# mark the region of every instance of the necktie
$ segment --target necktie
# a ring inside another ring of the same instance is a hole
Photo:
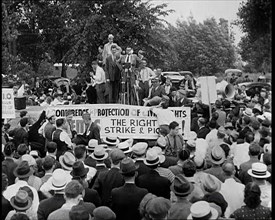
[[[128,55],[127,54],[126,63],[129,63],[130,59],[130,56]]]
[[[176,136],[175,137],[174,135],[174,148],[176,152],[177,149]]]

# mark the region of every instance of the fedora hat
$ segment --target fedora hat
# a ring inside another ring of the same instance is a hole
[[[16,177],[21,178],[25,178],[31,176],[33,173],[34,172],[33,169],[31,169],[27,161],[21,161],[17,167],[15,168],[13,172]]]
[[[30,197],[29,197],[27,192],[24,190],[19,189],[15,196],[12,197],[10,201],[11,206],[16,210],[23,211],[27,210],[31,207],[32,203],[32,201]]]
[[[191,214],[186,218],[188,219],[217,219],[218,217],[218,211],[214,208],[212,208],[208,202],[204,201],[200,201],[193,203],[190,208],[190,210]]]
[[[29,166],[33,166],[36,165],[36,161],[33,156],[32,156],[29,154],[24,154],[23,156],[22,154],[21,161],[27,161],[29,165]]]
[[[107,144],[112,146],[116,146],[120,141],[119,141],[118,137],[114,137],[108,136],[110,137],[105,137],[103,138],[103,142]]]
[[[271,176],[270,172],[268,171],[267,170],[267,166],[263,163],[257,162],[252,164],[252,168],[247,171],[250,176],[257,178],[267,178]]]
[[[51,178],[50,182],[50,186],[51,190],[61,190],[65,189],[66,186],[68,182],[68,177],[65,171],[66,170],[64,170],[60,168],[59,168],[55,170],[54,171]]]
[[[96,160],[105,160],[108,156],[108,154],[103,146],[99,146],[95,147],[94,151],[91,155],[92,158]]]
[[[98,140],[96,139],[90,139],[88,143],[88,146],[85,148],[90,151],[94,151],[95,147],[98,146]]]
[[[244,112],[242,113],[245,115],[249,117],[250,117],[254,116],[253,112],[251,108],[246,108]]]
[[[184,137],[183,135],[184,140],[196,140],[197,138],[197,133],[193,131],[191,131],[185,134],[184,133]]]
[[[73,164],[73,169],[70,173],[72,177],[82,177],[87,176],[85,175],[89,172],[89,168],[85,168],[83,163],[82,161],[78,161]]]
[[[113,149],[112,149],[109,154],[109,156],[112,162],[115,164],[125,158],[125,155],[123,151],[117,148]]]
[[[218,192],[221,188],[221,184],[215,177],[210,174],[208,174],[202,179],[201,183],[201,187],[202,191],[206,194],[209,193]]]
[[[162,163],[166,160],[165,159],[164,153],[163,153],[161,148],[157,146],[155,146],[151,148],[156,151],[156,152],[159,157],[159,162]]]
[[[69,151],[66,152],[62,155],[59,157],[59,161],[62,167],[63,168],[67,170],[72,170],[72,167],[74,163],[76,160],[76,159],[73,153]]]
[[[123,142],[119,142],[121,143],[117,144],[118,149],[122,150],[125,154],[128,153],[132,152],[131,143],[132,143],[131,139],[125,141]]]
[[[171,186],[170,187],[171,191],[172,191],[178,196],[184,196],[182,197],[189,195],[194,189],[194,188],[193,184],[188,181],[184,176],[183,174],[178,174],[175,178]]]
[[[146,142],[140,142],[136,143],[134,146],[133,144],[132,151],[133,153],[137,155],[141,155],[145,154],[145,153],[147,149],[148,145]]]
[[[210,161],[215,164],[222,164],[225,160],[225,153],[223,149],[219,146],[215,146],[211,151],[210,157]]]
[[[164,136],[160,136],[157,140],[157,146],[162,147],[160,148],[165,148],[167,144],[166,140]]]
[[[127,174],[135,171],[139,168],[139,165],[135,165],[134,161],[131,158],[127,157],[125,158],[121,161],[120,168],[121,170],[119,171],[123,174]]]
[[[156,150],[155,150],[151,148],[152,149],[148,149],[146,153],[146,157],[144,161],[144,164],[148,166],[152,166],[156,165],[160,163],[159,155],[157,154]]]

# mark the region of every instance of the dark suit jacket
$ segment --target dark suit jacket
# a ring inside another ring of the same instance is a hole
[[[210,129],[207,127],[203,127],[199,129],[197,133],[197,138],[201,138],[205,139],[206,135],[210,132]]]
[[[1,215],[1,219],[5,219],[7,215],[10,211],[14,209],[11,205],[9,201],[2,195],[2,208]]]
[[[132,66],[136,68],[138,68],[139,64],[140,66],[141,60],[136,54],[131,54],[130,57],[130,61]],[[123,64],[127,63],[126,62],[127,55],[123,55],[121,58],[121,63]]]
[[[112,199],[111,206],[112,210],[116,213],[117,219],[122,220],[139,220],[141,219],[138,208],[140,203],[144,196],[148,193],[147,189],[137,187],[135,184],[131,184],[127,183],[123,186],[118,188],[113,189],[111,193]]]
[[[10,132],[10,133],[13,138],[14,143],[16,148],[17,150],[17,148],[20,144],[24,143],[28,146],[29,141],[28,140],[29,136],[27,131],[24,128],[20,127],[21,128],[16,128]]]
[[[111,55],[109,55],[106,59],[105,69],[106,71],[106,80],[109,79],[111,81],[119,81],[121,77],[120,70],[116,62],[114,61],[113,60]]]
[[[178,158],[171,156],[165,156],[165,161],[159,165],[161,166],[159,167],[168,168],[171,166],[173,166],[177,164]]]
[[[98,125],[95,123],[93,121],[90,127],[87,132],[88,133],[84,133],[83,136],[89,139],[87,140],[89,141],[91,139],[97,139],[99,143],[101,142],[100,135],[100,131]]]
[[[153,89],[152,87],[151,94],[150,98],[152,98],[156,96],[162,97],[162,95],[166,95],[165,91],[164,86],[161,85],[157,87],[157,90],[154,86]]]
[[[104,206],[109,206],[110,204],[111,193],[112,189],[122,186],[123,186],[124,182],[124,180],[122,174],[118,171],[121,171],[117,168],[111,168],[110,170],[101,172],[97,177],[94,184],[93,189],[95,189],[98,193],[101,198],[103,207]]]
[[[85,188],[85,194],[83,199],[85,203],[86,202],[92,203],[97,207],[99,207],[101,204],[101,200],[97,191],[93,189]]]
[[[141,187],[142,188],[146,188],[148,191],[149,192],[159,197],[161,197],[160,196],[165,198],[170,199],[170,181],[166,178],[159,175],[157,171],[153,170],[149,170],[151,171],[147,174],[142,175],[137,178],[136,181],[137,186]]]
[[[142,160],[138,160],[134,163],[139,166],[138,171],[137,169],[138,175],[138,176],[142,176],[141,175],[149,173],[149,172],[151,169],[147,166],[146,166]]]
[[[3,161],[2,162],[2,172],[6,174],[8,179],[8,184],[10,185],[15,183],[15,178],[16,178],[14,174],[13,173],[14,169],[18,166],[17,165],[12,158],[7,158]]]
[[[40,201],[40,203],[38,207],[37,216],[38,216],[38,220],[47,220],[48,216],[54,211],[60,208],[65,202],[64,195],[62,194],[55,194],[53,197]]]

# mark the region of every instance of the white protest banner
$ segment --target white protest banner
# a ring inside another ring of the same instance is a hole
[[[156,139],[158,136],[157,132],[159,127],[156,116],[149,109],[149,107],[127,105],[117,104],[91,104],[86,105],[62,105],[48,108],[55,110],[56,117],[66,117],[66,113],[69,111],[73,112],[73,123],[72,125],[73,129],[77,131],[77,133],[83,133],[85,128],[81,116],[85,111],[91,114],[92,121],[99,124],[101,137],[105,137],[115,135],[122,139],[126,138],[143,139]],[[175,113],[176,119],[179,124],[181,129],[183,128],[182,133],[186,134],[190,132],[191,116],[191,109],[188,107],[172,107],[168,109],[170,109]]]
[[[6,118],[8,119],[12,118],[16,118],[15,113],[14,97],[13,93],[13,89],[6,88],[2,88],[2,118]]]

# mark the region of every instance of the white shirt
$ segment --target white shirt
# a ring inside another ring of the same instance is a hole
[[[72,143],[71,138],[70,138],[68,133],[62,129],[58,128],[56,128],[63,131],[60,133],[60,141],[64,141],[68,146],[70,148],[72,148]]]
[[[106,78],[104,70],[99,66],[97,66],[94,78],[96,83],[97,84],[101,84],[106,82]]]
[[[267,207],[268,207],[269,204],[272,198],[272,194],[271,196],[272,193],[271,184],[266,181],[267,182],[263,185],[259,185],[259,186],[261,190],[261,205]]]
[[[196,141],[196,147],[195,156],[202,156],[200,157],[205,158],[206,156],[207,151],[208,147],[208,144],[206,140],[202,138],[197,138]]]
[[[33,202],[31,207],[30,208],[33,212],[37,213],[39,203],[39,199],[37,191],[35,188],[29,185],[28,184],[27,182],[22,180],[18,180],[16,183],[9,186],[7,188],[3,193],[3,196],[9,201],[14,196],[15,196],[19,189],[20,188],[24,186],[28,186],[32,191],[33,195]]]
[[[217,134],[218,130],[215,128],[216,129],[212,129],[206,136],[205,140],[206,140],[209,145],[212,141],[217,139]]]
[[[85,168],[88,168],[89,170],[87,174],[86,180],[88,181],[92,179],[96,174],[97,170],[93,167],[87,166],[89,165],[84,164],[84,161],[83,163]]]
[[[176,121],[175,115],[170,109],[154,108],[152,110],[157,116],[158,122],[160,127],[160,125],[169,125],[172,121]]]
[[[249,146],[250,144],[246,142],[245,143],[239,144],[238,144],[233,148],[232,149],[232,153],[234,157],[233,160],[234,165],[235,165],[239,168],[242,163],[247,162],[250,158],[248,153],[249,151]]]
[[[224,181],[225,182],[221,184],[221,188],[220,192],[223,196],[226,201],[227,201],[228,205],[228,206],[225,212],[225,217],[227,218],[236,210],[242,206],[245,205],[244,202],[244,190],[245,186],[243,184],[236,182],[233,178],[229,178]]]
[[[150,67],[146,67],[140,70],[140,77],[142,81],[143,82],[148,81],[153,78],[155,74],[152,69],[148,68]]]

